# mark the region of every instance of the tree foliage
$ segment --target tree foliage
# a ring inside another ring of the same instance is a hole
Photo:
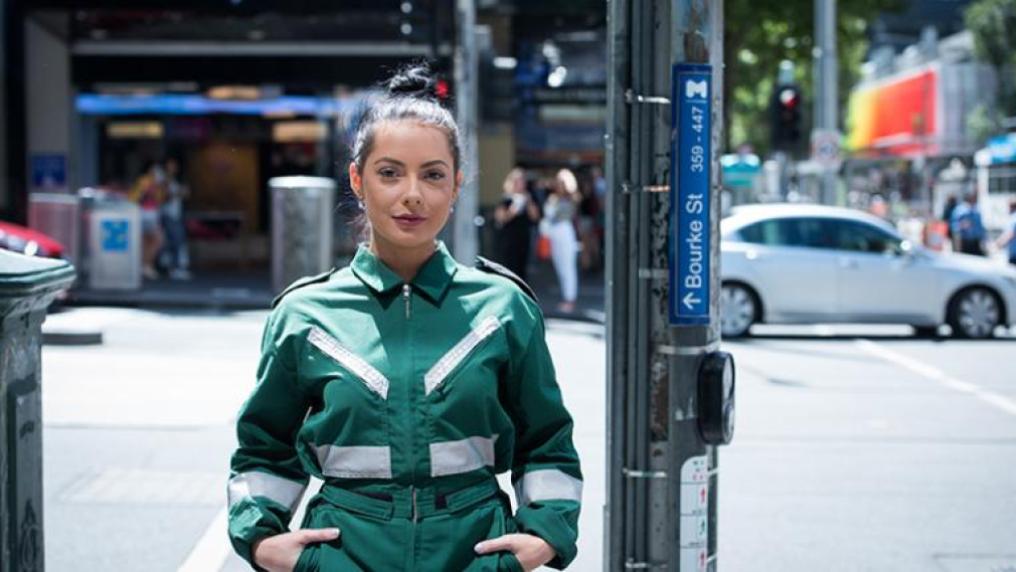
[[[1005,116],[1016,116],[1016,81],[1013,77],[1016,72],[1016,0],[978,0],[967,7],[964,16],[966,27],[974,36],[975,50],[978,57],[995,68],[999,80],[997,98],[999,111]]]
[[[762,154],[769,149],[769,104],[780,61],[789,60],[795,64],[795,76],[805,95],[805,132],[810,133],[813,67],[814,27],[814,4],[812,0],[726,0],[724,5],[725,15],[724,50],[725,69],[726,133],[728,148],[747,143]],[[839,96],[841,109],[845,109],[850,88],[858,81],[860,67],[867,50],[867,22],[880,12],[899,8],[901,0],[837,0],[837,46],[839,61]]]

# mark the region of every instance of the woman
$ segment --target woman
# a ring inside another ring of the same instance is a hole
[[[369,221],[369,241],[360,247],[349,267],[295,283],[277,299],[266,324],[257,386],[238,416],[239,447],[232,457],[229,487],[229,529],[234,548],[256,568],[271,571],[531,570],[545,564],[562,569],[574,558],[581,490],[580,466],[572,442],[572,420],[561,401],[538,307],[511,278],[458,264],[437,239],[462,185],[458,131],[452,116],[433,99],[433,81],[425,68],[411,68],[390,79],[387,96],[368,110],[358,126],[349,167],[351,186]],[[321,492],[310,500],[301,531],[291,532],[286,528],[310,475],[325,480]],[[519,507],[514,516],[494,477],[511,468]]]
[[[142,276],[148,280],[155,280],[159,276],[154,264],[164,242],[164,238],[159,216],[160,208],[165,196],[165,172],[157,162],[151,161],[146,165],[144,170],[129,192],[128,198],[139,205],[142,231]]]
[[[560,311],[566,313],[574,312],[578,288],[577,257],[579,249],[574,223],[579,198],[577,181],[573,173],[567,169],[561,169],[555,177],[552,192],[544,204],[544,218],[541,224],[541,232],[550,237],[551,247],[551,258],[562,290],[562,300],[556,308]]]
[[[527,275],[527,268],[530,251],[532,226],[540,221],[540,211],[527,189],[525,172],[520,168],[516,167],[509,172],[503,184],[503,194],[501,203],[495,208],[494,215],[496,226],[498,230],[498,244],[499,260],[510,270],[525,282]]]

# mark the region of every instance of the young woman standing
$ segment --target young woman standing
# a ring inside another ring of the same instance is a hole
[[[458,132],[452,116],[432,96],[433,81],[424,68],[401,71],[388,82],[388,95],[365,114],[355,139],[349,172],[352,189],[370,221],[369,243],[361,246],[349,267],[295,283],[277,299],[266,326],[256,388],[238,418],[239,447],[231,460],[229,531],[235,549],[256,568],[271,571],[352,571],[532,570],[544,564],[563,569],[575,556],[582,478],[572,439],[572,420],[563,405],[546,343],[541,312],[522,287],[503,271],[459,265],[436,238],[449,216],[462,184]],[[288,522],[310,475],[325,480],[321,492],[310,500],[302,531],[288,532]],[[510,469],[519,507],[514,515],[494,476]]]

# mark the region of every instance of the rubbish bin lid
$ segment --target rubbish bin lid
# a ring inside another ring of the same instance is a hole
[[[20,297],[30,294],[34,291],[51,287],[67,286],[73,281],[75,274],[74,267],[64,260],[27,256],[7,250],[0,249],[0,298]]]
[[[291,189],[305,189],[309,188],[326,189],[336,189],[336,182],[332,179],[323,177],[301,176],[284,176],[271,178],[268,183],[270,188]]]

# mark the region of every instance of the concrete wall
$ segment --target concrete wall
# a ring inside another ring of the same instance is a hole
[[[42,190],[33,185],[32,157],[40,155],[63,155],[65,182],[62,188],[74,188],[73,174],[75,170],[71,155],[71,127],[73,107],[73,93],[71,85],[69,49],[64,40],[32,18],[27,18],[25,25],[27,121],[27,182],[30,190]]]

